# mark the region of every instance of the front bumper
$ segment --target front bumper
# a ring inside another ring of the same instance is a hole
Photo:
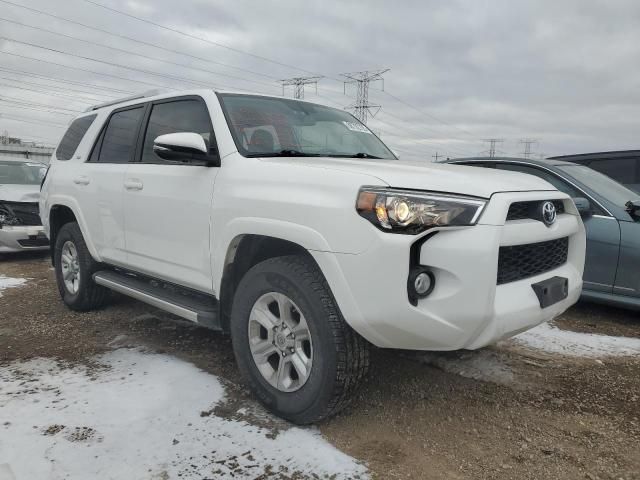
[[[49,242],[45,234],[42,226],[4,226],[0,228],[0,253],[15,252],[30,250],[44,250],[49,248]]]
[[[585,246],[584,227],[570,200],[558,192],[536,192],[525,195],[513,193],[496,194],[487,206],[479,225],[467,228],[443,229],[426,240],[419,249],[419,264],[426,266],[434,273],[436,283],[433,292],[414,306],[408,301],[407,282],[410,268],[409,251],[417,237],[377,232],[377,241],[364,253],[355,255],[314,252],[314,256],[323,270],[347,322],[367,340],[379,347],[424,350],[476,349],[525,330],[557,316],[577,301],[581,293]],[[567,262],[552,270],[518,281],[496,285],[499,247],[540,242],[568,236],[569,242]],[[559,215],[555,224],[549,228],[541,222],[529,220],[505,222],[507,207],[512,201],[552,199],[564,199],[567,213]],[[569,289],[567,298],[543,309],[531,285],[555,276],[568,278]]]

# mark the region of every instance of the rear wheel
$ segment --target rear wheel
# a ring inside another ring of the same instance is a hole
[[[303,256],[295,255],[269,259],[251,268],[241,281],[234,299],[231,321],[231,332],[234,351],[241,372],[260,401],[274,413],[295,423],[304,424],[316,422],[336,413],[346,405],[368,370],[369,362],[368,343],[346,324],[322,274],[312,260]]]
[[[101,307],[105,304],[110,293],[108,289],[98,285],[93,280],[92,275],[100,269],[100,264],[93,259],[87,247],[77,222],[72,222],[64,225],[60,230],[57,235],[53,253],[54,257],[56,279],[60,295],[67,306],[74,310],[85,311]]]

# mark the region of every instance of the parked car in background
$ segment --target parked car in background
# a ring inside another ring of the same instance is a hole
[[[550,160],[559,160],[572,162],[587,166],[608,176],[635,191],[640,193],[640,150],[628,150],[626,151],[613,151],[549,157]]]
[[[640,310],[640,195],[612,179],[586,166],[559,160],[536,160],[516,158],[461,158],[446,161],[453,164],[482,167],[506,171],[512,171],[534,175],[547,181],[573,198],[582,216],[587,234],[587,245],[582,298]]]
[[[49,248],[49,243],[42,226],[39,215],[39,204],[40,186],[46,171],[46,166],[40,163],[15,159],[0,159],[0,253],[44,249]]]
[[[103,306],[110,288],[205,326],[229,332],[239,368],[258,398],[274,412],[296,423],[316,422],[342,409],[367,370],[369,342],[379,347],[425,350],[476,349],[556,317],[580,298],[586,234],[572,199],[540,179],[513,173],[400,161],[367,127],[345,111],[303,101],[265,96],[199,90],[133,98],[91,108],[72,122],[52,158],[40,199],[42,219],[51,242],[58,288],[65,304],[76,311]],[[545,218],[550,228],[534,220],[507,222],[508,211],[523,204],[550,209]]]

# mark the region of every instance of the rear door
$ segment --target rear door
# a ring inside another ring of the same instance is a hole
[[[179,132],[193,132],[201,134],[212,152],[216,150],[215,138],[208,110],[203,99],[196,96],[190,96],[152,102],[145,119],[140,140],[140,156],[135,163],[131,164],[124,179],[124,223],[129,267],[139,272],[206,292],[212,292],[212,282],[210,252],[210,219],[214,181],[219,169],[215,167],[198,166],[190,163],[177,164],[163,160],[153,152],[153,140],[160,135]]]
[[[90,237],[102,260],[118,265],[126,265],[126,257],[124,227],[123,182],[129,162],[133,160],[138,134],[144,114],[145,106],[135,106],[116,110],[110,115],[92,149],[88,161],[80,165],[73,175],[72,181],[75,189],[75,195],[80,204]]]
[[[585,227],[587,239],[585,265],[583,279],[585,288],[606,292],[612,292],[615,280],[620,248],[620,227],[616,218],[610,215],[596,204],[588,195],[572,184],[552,171],[532,165],[501,163],[496,163],[496,168],[504,170],[515,171],[537,176],[551,183],[554,187],[573,198],[582,197],[589,199],[593,210],[593,215],[582,217]]]

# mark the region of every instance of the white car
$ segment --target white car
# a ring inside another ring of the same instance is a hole
[[[259,399],[274,412],[296,423],[311,423],[328,416],[342,408],[368,369],[368,345],[389,348],[428,350],[477,349],[551,319],[577,301],[581,291],[585,244],[583,224],[572,201],[543,180],[526,175],[455,166],[401,162],[368,128],[344,111],[306,102],[275,97],[200,90],[128,99],[92,108],[72,122],[52,159],[41,195],[41,216],[52,246],[59,292],[70,309],[87,310],[102,306],[113,289],[207,327],[230,332],[238,366]]]
[[[49,248],[49,241],[45,235],[40,219],[38,207],[41,182],[47,167],[41,163],[14,159],[0,159],[0,253],[16,252],[28,250],[43,250]]]

